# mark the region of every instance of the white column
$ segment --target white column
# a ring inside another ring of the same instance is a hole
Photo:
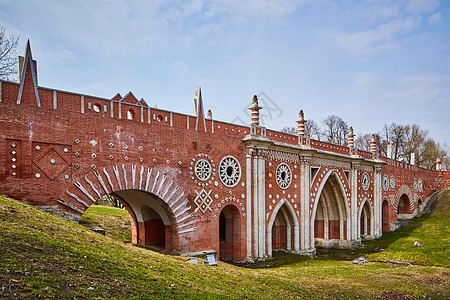
[[[258,163],[259,164],[258,171],[258,186],[259,196],[258,198],[260,211],[259,216],[259,247],[260,245],[259,253],[261,258],[266,255],[266,250],[265,252],[266,246],[265,239],[266,232],[265,223],[265,167],[264,150],[259,150]]]
[[[382,231],[382,215],[381,211],[382,199],[382,167],[375,167],[374,178],[374,215],[373,219],[374,219],[373,225],[373,229],[371,231],[373,235],[377,236],[381,235]]]
[[[246,156],[246,214],[247,226],[246,230],[247,238],[247,259],[250,259],[252,256],[252,202],[251,184],[252,170],[251,157],[253,150],[249,150]]]
[[[357,218],[358,220],[357,202],[358,196],[358,177],[359,163],[352,163],[351,178],[351,231],[350,240],[356,240],[358,237],[358,232],[357,227],[358,223]]]
[[[301,207],[300,212],[300,250],[306,250],[314,248],[314,240],[310,236],[310,229],[314,228],[314,224],[310,224],[311,220],[309,212],[310,212],[309,202],[310,186],[310,156],[300,156],[300,207]]]
[[[256,154],[257,153],[254,153],[253,160],[253,186],[254,190],[253,195],[253,246],[254,256],[255,258],[259,258],[259,249],[258,251],[259,245],[259,239],[258,226],[259,212],[258,199],[259,195],[258,190],[258,160]]]

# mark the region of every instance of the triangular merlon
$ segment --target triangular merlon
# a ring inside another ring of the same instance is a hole
[[[25,57],[19,57],[19,80],[20,86],[17,100],[17,104],[21,104],[23,91],[25,83],[26,75],[28,67],[30,68],[33,84],[36,99],[37,107],[41,107],[38,89],[37,69],[37,65],[36,61],[32,59],[32,56],[30,42],[28,39],[26,46]]]
[[[131,91],[129,92],[123,97],[122,98],[120,101],[125,103],[134,104],[138,104],[139,101],[138,100],[132,92]],[[131,99],[132,101],[132,102],[130,101]],[[127,100],[128,98],[128,102]]]
[[[199,129],[199,119],[200,121],[200,127],[204,130],[200,130],[202,131],[207,132],[206,127],[205,116],[204,118],[203,104],[201,92],[201,88],[199,87],[195,89],[194,105],[193,114],[197,117],[196,124],[196,131],[198,131]]]
[[[140,105],[144,107],[148,107],[148,105],[144,99],[142,98],[141,98],[138,103]]]
[[[118,93],[113,97],[112,96],[111,100],[115,100],[118,101],[122,99],[122,95],[121,97],[120,93]]]

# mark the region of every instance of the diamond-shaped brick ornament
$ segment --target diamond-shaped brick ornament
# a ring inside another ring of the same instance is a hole
[[[210,206],[212,204],[213,200],[210,195],[212,191],[206,192],[203,188],[200,192],[196,191],[195,191],[197,195],[195,199],[194,198],[194,202],[202,212],[203,213],[204,213],[208,210],[210,210],[212,213],[212,210]]]
[[[61,174],[65,169],[69,167],[70,163],[52,146],[50,146],[33,160],[33,163],[48,177],[53,180]]]

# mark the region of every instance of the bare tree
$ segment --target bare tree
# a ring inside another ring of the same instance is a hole
[[[365,151],[370,151],[370,148],[371,134],[363,134],[365,135],[360,135],[356,137],[355,142],[355,148]]]
[[[0,79],[5,79],[9,80],[9,76],[17,73],[18,58],[16,50],[18,44],[19,38],[16,38],[12,35],[8,37],[6,34],[6,31],[4,27],[0,26]]]
[[[323,136],[322,130],[320,128],[314,120],[308,120],[305,124],[305,133],[310,136],[310,138],[320,141],[322,140]]]
[[[328,142],[343,146],[347,146],[347,141],[348,125],[343,119],[335,115],[331,115],[326,118],[323,122],[325,126],[324,134]]]
[[[423,160],[424,147],[427,139],[428,131],[420,129],[419,125],[414,124],[405,126],[404,127],[405,142],[402,146],[402,152],[404,153],[406,161],[411,164],[411,153],[415,153],[415,164],[420,166]]]
[[[284,128],[280,131],[284,133],[296,135],[297,133],[297,129],[294,127],[289,127],[285,126],[287,127],[282,127]]]
[[[449,152],[448,148],[446,144],[441,145],[430,138],[425,141],[423,145],[423,150],[421,160],[419,166],[429,169],[436,170],[436,160],[439,159],[441,163],[441,170],[447,170],[448,166],[448,160]]]
[[[381,132],[380,131],[381,143],[380,141],[381,154],[387,155],[387,145],[390,144],[392,145],[392,159],[398,160],[404,157],[404,153],[401,151],[404,147],[405,139],[405,126],[400,125],[393,123],[389,125],[385,124]]]

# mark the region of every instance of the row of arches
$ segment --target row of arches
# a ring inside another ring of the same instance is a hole
[[[133,243],[155,247],[170,251],[177,251],[179,247],[179,237],[177,233],[176,221],[170,206],[157,196],[151,193],[138,190],[122,190],[110,194],[122,202],[131,216],[133,237]],[[333,247],[345,247],[350,238],[350,213],[346,198],[339,180],[336,175],[330,175],[324,182],[311,216],[311,239],[316,246]],[[267,223],[267,254],[272,255],[273,251],[299,251],[300,225],[294,209],[286,199],[282,199],[275,207]],[[245,259],[245,244],[244,223],[238,207],[230,204],[223,207],[220,212],[216,229],[210,228],[211,232],[217,234],[219,259],[238,261]],[[357,238],[367,238],[373,235],[374,229],[374,215],[370,202],[366,199],[360,207],[358,214]],[[391,215],[388,202],[384,201],[382,205],[382,232],[389,232]],[[407,212],[405,207],[409,207],[409,198],[405,195],[401,195],[398,207],[398,212]]]

